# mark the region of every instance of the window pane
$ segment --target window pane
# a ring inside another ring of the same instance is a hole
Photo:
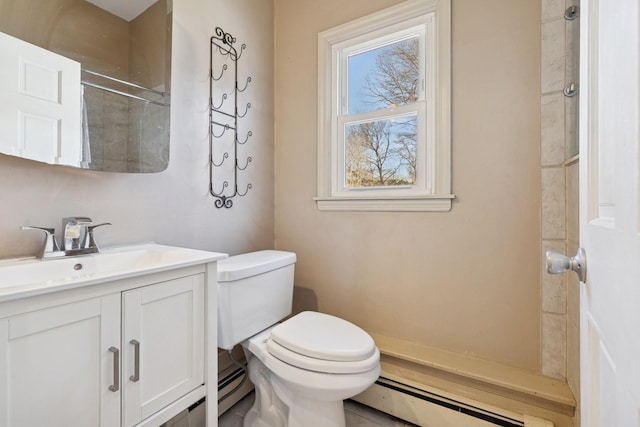
[[[414,102],[418,99],[419,66],[419,40],[417,36],[349,56],[348,61],[348,114],[354,114],[368,112],[380,109],[404,105]]]
[[[417,135],[416,131],[417,119],[416,114],[404,116],[345,125],[345,188],[353,188],[414,185],[416,178],[416,165]]]

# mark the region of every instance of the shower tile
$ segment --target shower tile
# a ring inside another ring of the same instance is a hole
[[[566,21],[565,41],[566,45],[565,49],[566,51],[566,82],[578,82],[579,78],[579,20],[576,19],[572,21]]]
[[[555,94],[543,95],[541,98],[541,166],[555,166],[562,165],[565,159],[565,96],[561,93],[553,93]]]
[[[542,241],[542,247],[543,251],[542,256],[542,267],[543,271],[542,282],[542,311],[559,314],[566,314],[567,308],[567,274],[550,274],[546,272],[545,265],[545,255],[546,251],[554,251],[566,254],[566,246],[564,241]]]
[[[542,22],[546,21],[563,17],[565,9],[565,0],[542,0]]]
[[[579,233],[579,162],[575,162],[566,167],[566,208],[567,238],[570,248],[574,243],[577,247],[580,238]]]
[[[565,97],[565,148],[566,152],[565,157],[568,159],[573,157],[579,153],[578,126],[578,96],[572,97]]]
[[[542,168],[542,239],[566,239],[565,212],[565,171],[563,167],[557,168]]]
[[[543,94],[554,91],[560,90],[564,87],[565,77],[565,20],[563,18],[542,24],[542,47],[541,70],[541,90]]]
[[[546,313],[542,312],[542,372],[544,375],[560,379],[566,379],[566,367],[567,363],[566,350],[567,337],[566,330],[566,316],[552,313]]]

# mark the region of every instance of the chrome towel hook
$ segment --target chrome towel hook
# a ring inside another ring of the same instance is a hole
[[[564,16],[565,19],[570,21],[575,20],[578,16],[579,15],[578,10],[578,6],[570,6],[570,7],[566,9]]]
[[[575,83],[569,83],[564,87],[563,92],[566,97],[572,97],[576,95],[578,91],[578,85]]]

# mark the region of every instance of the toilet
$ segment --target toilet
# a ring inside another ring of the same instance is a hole
[[[379,352],[372,338],[364,331],[355,325],[337,317],[312,311],[302,312],[282,322],[291,313],[296,255],[290,252],[267,250],[230,257],[218,262],[218,347],[228,350],[241,343],[248,361],[248,373],[256,391],[255,403],[244,419],[244,427],[345,427],[343,400],[359,394],[373,384],[380,374]]]

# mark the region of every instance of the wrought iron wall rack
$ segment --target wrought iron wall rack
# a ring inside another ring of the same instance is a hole
[[[230,34],[223,31],[220,27],[216,27],[215,35],[211,37],[210,50],[210,60],[209,137],[210,152],[209,163],[209,192],[215,199],[215,207],[220,208],[231,208],[233,204],[233,198],[245,196],[252,187],[251,182],[241,187],[239,183],[239,172],[244,171],[252,161],[251,155],[240,159],[239,148],[247,143],[252,135],[252,131],[243,132],[242,139],[239,138],[240,119],[245,117],[252,105],[248,101],[244,106],[243,111],[239,111],[239,97],[241,93],[245,92],[251,81],[251,77],[247,77],[241,88],[238,82],[238,62],[247,44],[242,44],[239,51],[235,48],[236,39]]]

